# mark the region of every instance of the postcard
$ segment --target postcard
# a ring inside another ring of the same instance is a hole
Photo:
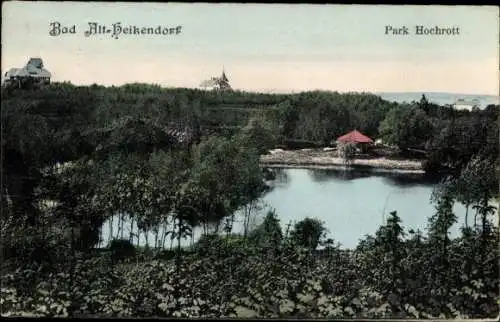
[[[433,6],[365,5],[54,2],[9,1],[2,4],[2,126],[1,307],[2,316],[176,318],[423,319],[493,319],[499,316],[499,127],[499,7],[487,6]]]

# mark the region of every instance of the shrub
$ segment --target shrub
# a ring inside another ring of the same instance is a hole
[[[199,254],[202,254],[213,251],[215,249],[222,246],[223,241],[222,236],[221,236],[217,234],[203,234],[195,244],[194,247],[195,252]]]
[[[111,256],[114,261],[118,261],[123,260],[127,258],[134,257],[136,254],[136,249],[134,245],[129,240],[121,239],[113,239],[110,243],[108,247],[111,252]]]

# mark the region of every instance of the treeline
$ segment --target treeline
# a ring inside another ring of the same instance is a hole
[[[86,113],[90,125],[103,127],[111,120],[126,116],[139,116],[152,119],[158,124],[174,123],[181,127],[188,126],[206,134],[220,133],[229,137],[254,117],[265,120],[276,135],[279,143],[298,141],[321,145],[328,145],[339,136],[351,130],[356,129],[375,139],[379,138],[406,151],[410,149],[426,150],[433,166],[436,160],[443,160],[447,167],[463,166],[464,160],[479,152],[497,156],[498,118],[499,106],[490,105],[485,110],[457,111],[452,108],[431,103],[423,96],[420,101],[401,104],[388,102],[375,95],[367,93],[344,93],[316,91],[293,94],[264,94],[235,91],[224,93],[180,88],[162,88],[156,85],[140,84],[130,84],[118,87],[106,87],[95,85],[87,87],[78,87],[64,83],[51,85],[47,88],[36,91],[16,91],[4,93],[8,100],[21,99],[25,103],[36,100],[50,101],[57,111],[63,112],[66,108],[57,105],[72,104],[79,107],[79,113]]]
[[[165,89],[158,86],[142,84],[131,84],[118,87],[106,87],[95,85],[87,87],[79,87],[64,83],[56,84],[37,91],[16,90],[4,92],[5,100],[21,99],[25,102],[38,101],[53,102],[56,110],[61,110],[59,105],[70,104],[79,105],[80,113],[93,113],[92,124],[97,124],[101,126],[111,119],[126,115],[130,116],[137,115],[155,118],[159,122],[196,120],[203,125],[236,126],[244,126],[251,117],[265,117],[280,129],[279,133],[283,138],[325,142],[329,142],[338,135],[353,128],[357,128],[373,136],[378,135],[378,126],[390,107],[398,105],[387,102],[372,94],[356,93],[343,94],[317,91],[294,94],[265,94],[238,92],[213,92],[190,89]]]
[[[476,155],[491,158],[494,162],[498,159],[499,153],[498,139],[499,135],[498,120],[500,105],[490,105],[482,110],[477,109],[472,111],[462,110],[457,110],[447,106],[440,106],[428,102],[423,95],[421,100],[412,104],[404,104],[397,108],[390,110],[386,117],[380,125],[380,135],[387,142],[395,145],[404,151],[410,149],[420,149],[425,151],[427,161],[425,165],[427,171],[438,171],[443,170],[456,173],[460,172],[470,159]]]

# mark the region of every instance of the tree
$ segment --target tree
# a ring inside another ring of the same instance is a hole
[[[491,158],[486,158],[480,155],[475,155],[467,164],[456,181],[456,199],[466,207],[466,227],[468,220],[468,210],[471,205],[475,205],[478,210],[483,208],[482,215],[490,212],[485,210],[488,206],[489,202],[494,196],[498,195],[498,182],[495,176],[496,172],[494,160]],[[486,217],[482,220],[485,224]],[[481,204],[481,207],[477,207]]]
[[[275,210],[269,210],[266,215],[263,223],[250,233],[249,238],[250,241],[259,246],[265,248],[271,248],[276,250],[278,248],[282,241],[283,236],[280,224],[280,221],[277,216]]]
[[[433,130],[432,124],[426,114],[422,110],[410,105],[404,105],[404,106],[392,108],[380,125],[379,132],[385,142],[395,145],[402,149],[415,148],[423,148],[427,140],[431,137]]]
[[[215,225],[216,232],[224,220],[229,218],[230,222],[226,222],[226,226],[232,226],[234,219],[234,212],[244,206],[258,199],[267,188],[264,179],[264,174],[259,165],[259,156],[255,148],[242,146],[237,140],[230,140],[218,137],[212,137],[201,142],[193,147],[193,165],[189,172],[179,197],[182,201],[181,204],[196,210],[197,222],[202,225],[206,234],[209,225]]]
[[[449,232],[450,228],[456,223],[457,219],[456,215],[453,212],[453,200],[452,193],[448,190],[439,195],[439,199],[435,201],[437,203],[436,208],[436,212],[429,220],[429,236],[430,242],[435,244],[436,250],[435,257],[436,265],[435,270],[443,279],[449,266],[448,247],[450,243]]]
[[[404,273],[401,267],[400,262],[405,255],[403,246],[404,230],[401,224],[401,218],[398,216],[397,211],[391,211],[389,215],[386,224],[377,230],[374,241],[377,249],[377,254],[382,257],[386,257],[389,261],[386,263],[384,262],[380,263],[382,268],[387,269],[386,271],[390,277],[391,282],[389,287],[392,292],[396,292],[403,282]],[[388,268],[383,266],[388,264]]]
[[[271,129],[271,125],[264,123],[262,119],[251,118],[246,126],[242,128],[236,140],[240,141],[244,147],[247,147],[257,149],[257,153],[261,155],[267,154],[269,150],[275,147],[277,143],[277,133]]]
[[[296,130],[300,115],[299,109],[291,100],[287,100],[282,102],[277,106],[278,114],[278,121],[282,128],[281,133],[284,138],[287,139],[293,138]]]
[[[435,121],[436,133],[428,143],[427,147],[429,159],[433,160],[455,172],[460,172],[475,155],[480,155],[483,157],[491,157],[495,158],[499,152],[498,138],[499,134],[497,124],[496,126],[497,119],[491,115],[485,114],[476,113],[453,118],[448,121]]]
[[[347,166],[351,165],[354,159],[355,159],[356,151],[356,147],[355,143],[354,143],[348,142],[350,143],[341,143],[338,148],[339,155]]]
[[[326,235],[327,230],[323,222],[315,218],[307,217],[301,221],[300,221],[295,224],[293,229],[290,234],[290,238],[293,244],[305,247],[311,250],[315,250],[321,241]]]
[[[429,113],[429,106],[430,106],[429,102],[426,97],[425,94],[422,94],[422,96],[419,102],[418,103],[418,107],[422,110],[427,114]]]

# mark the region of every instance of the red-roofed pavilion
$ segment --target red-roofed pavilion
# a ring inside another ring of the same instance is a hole
[[[367,136],[356,130],[354,130],[342,136],[340,136],[337,140],[337,142],[346,143],[373,143],[373,140]]]
[[[373,140],[369,137],[356,130],[354,130],[350,132],[337,138],[336,142],[342,144],[353,143],[359,148],[361,152],[366,153],[371,145],[373,144]]]

